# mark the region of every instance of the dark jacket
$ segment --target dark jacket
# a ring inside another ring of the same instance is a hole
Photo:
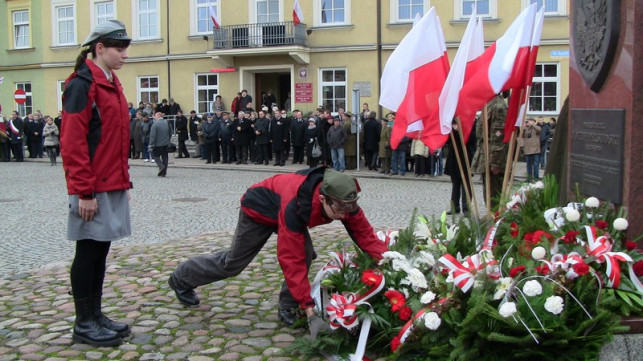
[[[293,118],[291,121],[291,144],[294,146],[298,146],[300,147],[305,145],[305,131],[308,125],[307,121],[302,118],[302,119]]]
[[[465,153],[469,163],[471,164],[476,145],[476,137],[472,134],[466,144],[466,147],[463,148],[458,131],[453,130],[454,138],[456,139],[455,146],[451,140],[451,136],[447,141],[448,151],[444,168],[444,174],[460,179],[461,175],[458,164],[458,161],[456,157],[456,149],[459,156],[462,167],[465,172],[467,168],[466,164]]]
[[[381,126],[378,121],[370,117],[364,124],[364,150],[368,150],[374,152],[378,152],[379,148],[379,142],[381,131]]]
[[[259,145],[265,144],[269,144],[270,140],[269,130],[270,126],[270,120],[264,117],[262,118],[256,118],[255,124],[254,131],[260,133],[256,135],[255,143]]]
[[[188,119],[184,116],[178,116],[175,121],[176,131],[178,136],[178,140],[180,141],[184,141],[188,139]]]
[[[323,144],[323,138],[321,129],[318,125],[313,128],[308,127],[305,132],[306,140],[306,156],[310,158],[312,155],[312,150],[314,145],[318,145],[321,148]]]
[[[341,125],[331,127],[328,131],[326,140],[328,145],[330,149],[336,149],[343,148],[345,141],[347,137],[346,129]]]
[[[233,124],[233,138],[235,146],[246,146],[250,145],[250,139],[252,131],[251,125],[251,121],[248,119],[236,119]]]
[[[209,123],[207,120],[202,122],[202,129],[204,141],[207,144],[211,144],[215,143],[218,139],[220,135],[220,125],[219,121],[213,120]]]
[[[219,136],[221,141],[229,141],[231,140],[233,135],[233,131],[232,126],[233,126],[233,122],[229,117],[226,123],[226,121],[222,119],[220,123],[220,131]]]
[[[201,120],[195,115],[194,117],[192,116],[188,119],[188,123],[190,139],[194,142],[198,142],[198,136],[197,127]]]
[[[285,118],[274,118],[271,120],[270,133],[270,140],[272,144],[272,150],[283,150],[288,139],[289,129],[287,121]]]

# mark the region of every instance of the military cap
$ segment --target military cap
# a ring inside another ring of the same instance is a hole
[[[119,40],[131,40],[126,31],[125,25],[121,21],[114,19],[110,19],[96,26],[89,35],[81,46],[85,46],[90,44],[94,41],[100,38],[103,38]]]

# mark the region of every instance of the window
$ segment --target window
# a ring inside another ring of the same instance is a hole
[[[214,99],[217,94],[219,94],[218,75],[216,74],[211,74],[196,74],[196,88],[197,100],[196,111],[200,114],[210,112],[210,104]]]
[[[26,95],[26,99],[25,103],[21,104],[17,104],[17,108],[16,109],[22,118],[23,117],[33,112],[32,91],[30,82],[25,82],[23,83],[16,83],[16,90],[20,89],[24,91]]]
[[[497,0],[455,0],[455,19],[468,19],[472,15],[474,6],[476,7],[476,11],[477,15],[487,18],[497,18]]]
[[[256,0],[256,23],[270,23],[279,22],[280,20],[279,0]]]
[[[56,45],[71,45],[76,43],[75,30],[75,26],[74,5],[64,5],[62,6],[56,6],[54,12],[55,10],[56,41]]]
[[[429,9],[430,5],[428,0],[394,0],[390,2],[391,6],[391,23],[402,22],[413,22],[417,13],[422,17],[426,11],[425,10]]]
[[[64,90],[65,80],[60,80],[58,81],[57,82],[57,104],[58,108],[57,109],[61,111],[62,109],[62,96],[64,92]]]
[[[195,32],[199,34],[211,34],[213,30],[213,22],[210,16],[209,7],[212,6],[215,10],[220,19],[220,9],[218,5],[218,0],[196,0],[196,27]]]
[[[313,22],[315,26],[329,26],[346,25],[350,23],[350,8],[351,0],[314,0],[314,17]]]
[[[115,18],[114,3],[113,1],[102,1],[95,3],[95,25],[100,24],[108,20]]]
[[[159,85],[158,76],[139,76],[138,79],[138,101],[146,103],[154,103],[154,104],[159,102]]]
[[[534,73],[533,82],[529,98],[529,112],[538,113],[546,113],[557,114],[559,107],[560,84],[559,71],[559,64],[555,63],[544,63],[542,64],[536,64],[536,68]]]
[[[14,48],[18,49],[21,48],[27,48],[30,46],[29,31],[29,14],[28,10],[22,10],[18,11],[13,11],[12,13],[14,32]]]
[[[566,0],[523,0],[523,7],[525,7],[536,2],[538,10],[544,6],[544,12],[545,16],[551,16],[566,15],[567,11],[566,7],[567,5]]]
[[[346,69],[321,69],[320,77],[321,81],[320,85],[321,89],[320,93],[322,98],[321,100],[321,104],[325,109],[329,109],[332,113],[336,113],[340,107],[346,109],[347,99],[346,91],[347,87],[346,74]]]
[[[159,11],[158,0],[137,0],[136,5],[138,39],[152,39],[160,37],[159,21]]]

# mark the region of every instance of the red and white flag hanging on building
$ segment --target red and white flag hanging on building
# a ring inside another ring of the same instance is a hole
[[[437,119],[437,101],[448,73],[448,58],[446,58],[446,48],[440,24],[434,8],[431,8],[403,39],[388,59],[384,69],[380,83],[381,93],[379,104],[393,111],[397,112],[391,136],[391,145],[394,150],[405,135],[413,137],[419,130],[433,127],[439,132],[439,123]]]
[[[293,17],[293,21],[295,25],[297,25],[304,22],[304,19],[303,12],[299,3],[299,0],[295,0],[294,2]]]
[[[524,72],[518,80],[517,68],[525,70],[530,48],[536,14],[536,4],[534,3],[523,10],[499,39],[495,42],[475,61],[469,65],[478,69],[471,72],[471,77],[467,74],[461,91],[456,112],[463,122],[473,123],[476,112],[480,110],[496,95],[501,91],[509,89],[512,84],[520,83],[524,78]]]
[[[211,19],[213,23],[214,28],[219,29],[221,23],[214,6],[210,5],[209,7],[209,11]]]

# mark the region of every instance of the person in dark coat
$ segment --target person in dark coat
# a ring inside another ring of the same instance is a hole
[[[255,141],[257,148],[257,156],[255,164],[260,164],[265,163],[267,166],[269,162],[269,152],[270,134],[269,136],[270,121],[266,117],[266,112],[262,110],[258,112],[258,117],[255,122],[254,131],[256,136]]]
[[[240,111],[251,111],[252,109],[252,98],[253,97],[248,94],[247,90],[243,89],[241,93],[241,98],[239,102],[240,106]]]
[[[13,111],[8,123],[8,132],[10,137],[11,151],[13,154],[13,158],[18,162],[24,162],[24,150],[23,146],[24,130],[23,120],[19,117],[17,111]]]
[[[235,164],[248,164],[248,155],[250,138],[252,130],[250,118],[248,113],[240,111],[237,118],[233,124],[233,137],[232,139],[235,145],[237,162]]]
[[[270,135],[270,141],[273,151],[275,155],[275,160],[273,166],[284,166],[285,162],[286,155],[285,155],[287,140],[288,142],[289,128],[286,118],[281,116],[281,112],[275,112],[271,124],[269,133]]]
[[[197,114],[195,110],[192,110],[188,119],[188,123],[189,135],[191,141],[195,143],[195,154],[192,158],[201,158],[200,152],[200,148],[198,144],[199,140],[198,132],[197,128],[201,121]]]
[[[367,166],[369,170],[377,170],[377,157],[379,149],[379,142],[381,130],[381,126],[374,116],[374,112],[370,112],[365,114],[364,129],[364,145],[365,167]]]
[[[474,152],[475,154],[477,140],[474,132],[472,131],[464,149],[459,134],[458,124],[454,119],[452,126],[453,135],[456,141],[453,143],[451,138],[446,142],[449,149],[444,168],[444,173],[451,177],[452,190],[451,195],[451,209],[447,213],[448,215],[460,213],[461,209],[465,215],[468,215],[470,207],[467,201],[466,192],[467,190],[471,196],[471,185],[469,182],[471,176],[468,173],[468,168],[466,165],[465,155],[468,159],[469,164],[471,164]],[[456,149],[466,178],[462,179],[456,155]]]
[[[220,122],[220,126],[219,141],[221,146],[222,156],[222,164],[232,163],[234,154],[234,148],[232,142],[232,134],[233,136],[232,123],[233,123],[229,116],[229,112],[222,112],[222,117]]]
[[[202,128],[203,136],[205,144],[205,154],[206,164],[216,163],[215,152],[216,141],[218,140],[220,132],[220,124],[214,120],[212,114],[208,114],[206,117],[206,121],[202,122]]]
[[[179,109],[177,112],[175,121],[178,140],[178,158],[189,158],[190,156],[185,143],[189,139],[188,132],[188,120],[183,114],[182,110]]]
[[[303,164],[304,158],[305,136],[305,132],[308,125],[304,120],[302,116],[302,112],[299,110],[295,110],[293,113],[294,117],[291,123],[291,143],[293,150],[293,164]]]
[[[317,166],[321,155],[313,156],[313,148],[317,146],[320,150],[322,145],[323,141],[321,129],[316,125],[316,118],[309,118],[308,122],[308,126],[305,133],[306,141],[306,149],[307,163],[311,169]]]

